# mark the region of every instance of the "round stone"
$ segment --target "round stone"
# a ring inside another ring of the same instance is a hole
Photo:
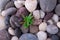
[[[45,14],[45,12],[41,10],[40,9],[40,14],[41,18],[44,18]]]
[[[15,9],[17,8],[12,7],[7,9],[3,11],[2,11],[1,15],[4,16],[11,15],[15,14],[17,10]]]
[[[60,5],[59,3],[56,7],[55,12],[59,17],[60,15]]]
[[[40,14],[39,10],[35,10],[34,12],[33,10],[33,17],[36,19],[40,19]]]
[[[52,18],[54,21],[54,22],[58,22],[59,20],[59,19],[58,15],[54,14]]]
[[[28,33],[24,34],[18,39],[21,40],[38,40],[38,39],[35,35]]]
[[[56,35],[52,35],[51,39],[54,40],[59,40],[59,37]]]
[[[5,18],[2,16],[0,16],[0,30],[6,29],[7,28],[5,24]]]
[[[47,12],[51,12],[55,7],[57,3],[57,0],[40,0],[40,6],[43,11]]]
[[[37,34],[38,40],[46,40],[47,38],[47,34],[45,32],[41,31],[40,30]]]
[[[18,17],[14,15],[12,17],[11,15],[10,21],[11,27],[16,28],[17,27],[19,27],[23,24],[19,23],[23,21],[22,17]]]
[[[60,28],[60,22],[57,22],[57,27]]]
[[[10,26],[8,29],[9,34],[11,35],[15,35],[14,30],[14,28],[13,30]]]
[[[46,22],[42,22],[39,26],[39,30],[44,31],[46,31],[47,25],[47,23]]]
[[[29,12],[32,12],[36,9],[37,5],[37,0],[26,0],[25,2],[25,6]]]
[[[13,7],[14,7],[14,3],[11,1],[7,3],[5,7],[5,9],[7,9]]]
[[[18,37],[20,37],[22,33],[20,29],[21,28],[16,28],[15,31],[15,35]]]
[[[0,40],[10,40],[10,37],[7,31],[5,30],[0,30]]]
[[[24,7],[22,7],[17,11],[16,16],[18,16],[19,17],[23,15],[23,16],[27,16],[29,14],[28,10]]]
[[[13,40],[18,40],[18,37],[16,36],[14,36],[10,39]]]
[[[20,8],[23,7],[23,6],[25,2],[26,1],[14,1],[14,6],[15,4],[16,8]]]
[[[24,28],[24,26],[20,27],[20,28],[23,33],[27,33],[29,28]]]
[[[48,25],[47,28],[47,32],[51,34],[55,34],[59,31],[58,30],[57,26],[50,24],[52,25]]]
[[[0,0],[0,12],[4,9],[6,5],[10,0]]]
[[[30,33],[32,33],[36,34],[39,30],[38,26],[32,26],[34,25],[30,26]]]

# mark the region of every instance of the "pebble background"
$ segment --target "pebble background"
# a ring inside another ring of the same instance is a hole
[[[0,40],[60,40],[60,0],[0,0]],[[23,22],[24,22],[23,19],[24,21],[23,16],[27,16],[31,13],[32,13],[33,19],[33,24],[28,27],[30,28],[24,28],[22,21]]]

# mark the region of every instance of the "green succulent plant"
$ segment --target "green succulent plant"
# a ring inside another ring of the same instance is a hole
[[[24,25],[23,23],[24,27],[24,28],[28,28],[33,22],[33,17],[31,12],[29,15],[29,16],[24,17]]]

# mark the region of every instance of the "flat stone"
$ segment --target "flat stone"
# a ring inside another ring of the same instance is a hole
[[[60,16],[60,4],[58,4],[55,9],[55,13],[59,16]]]
[[[42,22],[39,26],[39,30],[42,31],[46,31],[47,29],[47,23],[46,22]]]
[[[48,25],[47,28],[47,32],[51,34],[55,34],[59,31],[58,30],[57,26],[50,24],[52,25]]]
[[[21,26],[20,28],[23,33],[27,33],[29,28],[24,28],[24,26]]]
[[[17,8],[12,7],[7,9],[3,11],[2,11],[1,15],[4,16],[11,15],[15,14],[17,10],[15,9]]]
[[[40,6],[42,10],[46,12],[50,12],[53,11],[53,10],[55,7],[57,3],[57,0],[40,0],[39,3],[40,1]]]
[[[14,3],[11,1],[7,3],[5,7],[5,9],[7,9],[13,7],[14,7]]]
[[[18,37],[16,36],[14,36],[10,39],[13,40],[18,40]]]
[[[33,10],[33,17],[36,19],[40,19],[40,14],[39,10],[35,10],[34,12]]]
[[[36,34],[39,30],[38,26],[32,26],[34,25],[30,26],[30,33],[32,33]]]
[[[9,34],[11,35],[15,35],[14,30],[14,28],[13,30],[10,26],[8,29]]]
[[[38,40],[46,40],[47,38],[47,34],[45,32],[41,31],[40,30],[37,34]]]
[[[35,35],[28,33],[24,34],[18,39],[21,40],[38,40],[38,39]]]
[[[37,5],[37,0],[26,0],[25,2],[25,6],[29,12],[32,12],[36,9]]]
[[[0,40],[10,40],[10,37],[7,31],[5,30],[0,30]]]

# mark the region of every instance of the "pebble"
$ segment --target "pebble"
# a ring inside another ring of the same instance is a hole
[[[51,38],[47,38],[47,40],[51,40]]]
[[[14,7],[14,3],[11,1],[7,3],[5,7],[5,9],[7,9],[13,7]]]
[[[57,3],[57,0],[40,0],[40,6],[42,10],[46,12],[50,12],[53,11],[53,10],[55,7]]]
[[[46,31],[47,25],[47,23],[46,22],[42,22],[39,26],[39,30],[42,31]]]
[[[42,23],[42,19],[34,19],[33,24],[34,25],[38,25]]]
[[[29,12],[32,12],[36,9],[37,5],[37,0],[26,0],[25,2],[25,6]]]
[[[5,24],[5,18],[2,16],[0,16],[0,30],[6,29],[7,28]]]
[[[35,35],[28,33],[24,34],[18,39],[21,40],[38,40],[38,39]]]
[[[54,14],[52,18],[54,21],[54,22],[58,22],[59,20],[59,19],[58,15]]]
[[[11,35],[15,35],[14,30],[14,28],[13,30],[10,26],[8,29],[9,34]]]
[[[45,12],[41,10],[40,9],[40,14],[41,18],[44,18],[45,14]]]
[[[30,26],[30,33],[32,33],[36,34],[39,30],[38,26],[32,26],[34,25]]]
[[[10,40],[10,37],[7,31],[5,30],[0,30],[0,40]]]
[[[25,1],[14,1],[14,6],[15,4],[16,8],[20,8],[24,6]]]
[[[18,38],[19,37],[23,34],[22,33],[20,28],[16,28],[15,30],[15,34]]]
[[[40,14],[39,10],[35,10],[34,12],[33,10],[33,17],[36,19],[40,19]]]
[[[54,13],[47,13],[47,14],[44,18],[45,21],[47,21],[52,18],[53,14]]]
[[[14,36],[10,39],[13,40],[18,40],[18,37],[16,36]]]
[[[29,28],[24,28],[24,26],[20,27],[20,28],[23,33],[27,33]]]
[[[57,27],[60,28],[60,22],[57,22]]]
[[[56,35],[52,35],[51,39],[54,40],[59,40],[59,37]]]
[[[22,17],[18,17],[14,15],[12,17],[11,15],[10,21],[11,27],[16,28],[16,27],[20,27],[22,25],[19,23],[23,21]]]
[[[51,34],[55,34],[59,31],[58,30],[57,26],[50,24],[52,25],[48,25],[47,28],[47,32]]]
[[[28,10],[24,7],[22,7],[17,11],[16,16],[20,17],[22,15],[27,16],[29,14]]]
[[[38,40],[46,40],[47,38],[47,34],[45,32],[41,31],[40,30],[37,34]]]
[[[8,9],[7,9],[3,11],[2,11],[1,15],[4,16],[11,15],[15,14],[17,10],[15,9],[17,8],[12,7]]]
[[[0,0],[0,12],[3,10],[6,5],[10,0]]]
[[[60,16],[60,4],[58,4],[55,9],[55,13],[59,16]]]
[[[49,24],[53,24],[53,20],[51,19],[47,21]]]

